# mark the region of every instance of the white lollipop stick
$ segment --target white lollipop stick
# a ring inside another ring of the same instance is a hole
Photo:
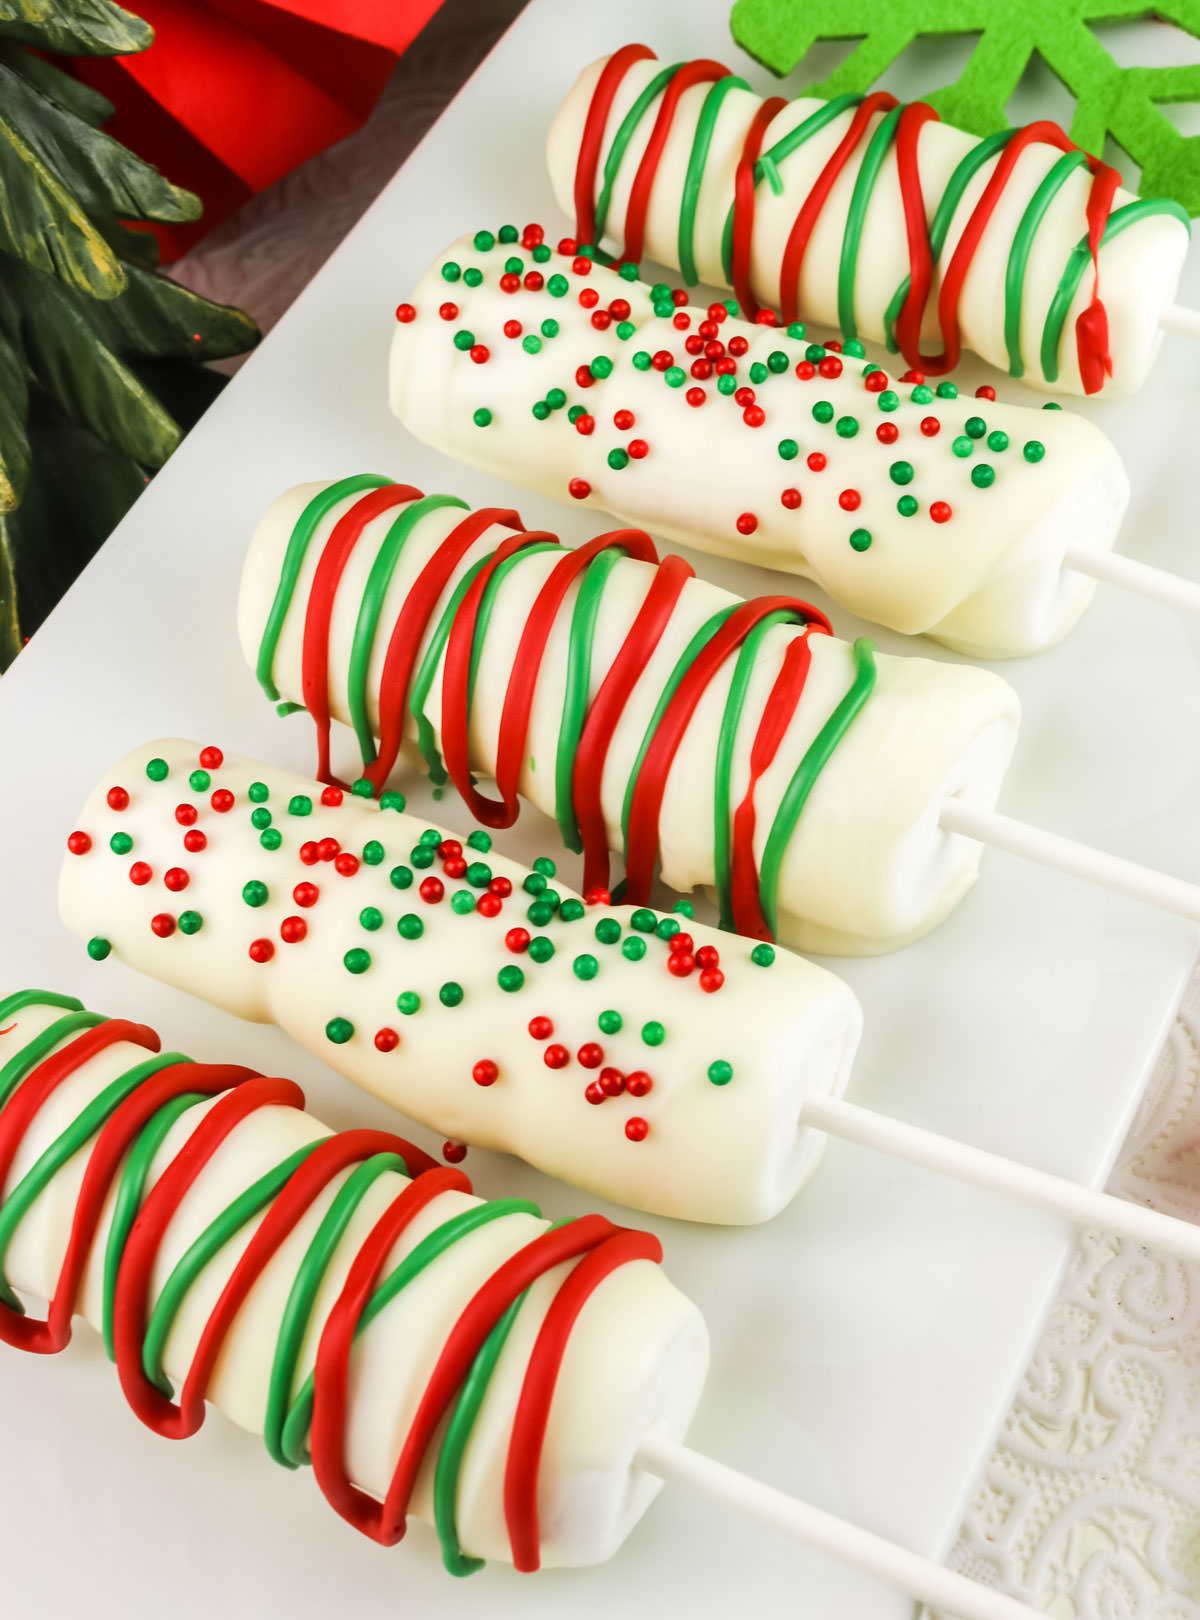
[[[1159,324],[1162,330],[1200,340],[1200,311],[1173,304],[1165,307],[1160,317]]]
[[[1077,877],[1196,922],[1200,922],[1200,886],[1179,879],[1008,816],[951,798],[943,804],[938,821],[942,828],[1066,874]]]
[[[1051,1213],[1081,1227],[1094,1226],[1184,1260],[1200,1264],[1200,1226],[1080,1186],[1064,1178],[991,1153],[840,1099],[812,1097],[804,1101],[801,1124],[967,1183],[1013,1197],[1030,1206]]]
[[[1070,569],[1177,609],[1200,614],[1200,584],[1117,553],[1068,545],[1064,554],[1064,565]]]
[[[868,1573],[919,1601],[967,1620],[1047,1620],[1043,1612],[993,1590],[864,1529],[847,1522],[665,1437],[649,1436],[636,1451],[634,1464],[657,1477],[685,1486],[791,1540]]]

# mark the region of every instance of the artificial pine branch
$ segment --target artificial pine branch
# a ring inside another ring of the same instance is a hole
[[[258,340],[256,324],[243,312],[212,303],[157,273],[157,242],[130,222],[178,222],[198,217],[200,201],[99,130],[113,111],[108,101],[47,60],[47,53],[108,54],[144,49],[154,37],[145,23],[107,0],[0,0],[0,671],[6,666],[213,397],[224,380],[201,363],[243,352]]]

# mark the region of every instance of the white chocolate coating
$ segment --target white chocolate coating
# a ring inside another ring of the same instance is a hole
[[[681,1437],[699,1398],[708,1362],[707,1335],[701,1314],[649,1260],[635,1260],[610,1273],[587,1302],[573,1327],[553,1399],[539,1476],[539,1511],[543,1567],[595,1564],[613,1555],[656,1494],[661,1483],[630,1466],[640,1440],[658,1425]],[[550,1224],[528,1213],[511,1212],[457,1239],[363,1329],[352,1359],[344,1460],[350,1479],[382,1500],[407,1427],[450,1329],[477,1288],[505,1261]],[[572,1262],[558,1266],[534,1284],[505,1343],[463,1455],[457,1499],[457,1529],[465,1553],[506,1561],[511,1557],[503,1515],[503,1478],[513,1416],[534,1337]],[[351,1172],[336,1175],[285,1239],[236,1316],[209,1386],[209,1399],[243,1428],[262,1433],[271,1363],[291,1282],[321,1220]],[[199,1175],[167,1228],[152,1278],[150,1304],[187,1248],[235,1198],[297,1149],[331,1134],[317,1119],[296,1109],[274,1106],[256,1111],[232,1132]],[[21,1224],[6,1259],[8,1280],[25,1295],[45,1299],[55,1286],[90,1149],[83,1150],[55,1177]],[[149,1055],[143,1047],[120,1041],[89,1058],[53,1095],[34,1120],[0,1195],[0,1204],[59,1134],[103,1089]],[[297,1365],[294,1392],[311,1372],[325,1321],[368,1232],[407,1182],[390,1170],[374,1181],[346,1226],[316,1297]],[[196,1279],[165,1345],[164,1366],[177,1390],[189,1368],[202,1330],[265,1211],[230,1240]],[[452,1190],[438,1196],[407,1226],[387,1258],[384,1277],[439,1225],[482,1201]],[[76,1309],[100,1328],[104,1253],[115,1200],[115,1182],[86,1261]],[[64,1013],[43,1002],[20,1009],[0,1028],[0,1069]],[[173,1126],[150,1167],[149,1190],[215,1103],[193,1106]],[[431,1521],[435,1441],[419,1476],[410,1511]],[[620,1378],[605,1376],[619,1359]]]
[[[921,659],[878,656],[876,687],[820,774],[789,841],[779,880],[779,939],[797,949],[846,954],[875,954],[917,938],[947,916],[975,880],[982,846],[939,829],[939,808],[952,794],[989,807],[994,804],[1016,735],[1018,702],[1010,685],[991,672]],[[659,821],[661,869],[665,882],[681,892],[715,884],[712,804],[718,740],[735,661],[726,659],[697,706],[669,772]],[[693,635],[715,612],[738,599],[696,577],[688,581],[658,645],[646,659],[606,756],[600,795],[611,849],[622,848],[621,805],[640,745],[670,672]],[[551,551],[522,561],[500,583],[482,651],[471,718],[471,759],[484,774],[494,769],[503,700],[528,610],[559,557]],[[756,792],[755,856],[759,866],[776,812],[807,749],[852,682],[852,648],[826,635],[813,635],[811,669],[802,699]],[[552,814],[554,810],[554,765],[562,721],[570,621],[577,588],[572,585],[555,622],[539,671],[520,793]],[[239,619],[243,651],[253,667],[290,536],[306,504],[324,485],[299,485],[272,506],[254,536],[243,577]],[[347,720],[347,669],[365,581],[395,513],[388,513],[366,524],[333,601],[328,690],[333,716]],[[465,513],[443,508],[421,517],[405,546],[386,594],[366,685],[369,721],[378,735],[379,678],[392,626],[421,568]],[[630,630],[650,583],[652,565],[626,558],[610,572],[597,617],[590,674],[590,701]],[[300,573],[277,647],[274,678],[287,698],[301,698],[302,643],[309,592],[324,543],[353,498],[337,503],[318,526]],[[732,801],[739,802],[748,782],[752,745],[787,648],[797,632],[779,625],[763,638],[735,736]],[[511,532],[493,525],[463,557],[456,579]],[[440,735],[440,668],[426,704],[426,715]],[[430,621],[435,624],[452,591],[449,586]]]
[[[514,887],[497,918],[452,910],[452,895],[471,886],[446,878],[446,899],[427,905],[418,894],[422,870],[403,891],[390,881],[428,824],[348,795],[340,808],[321,807],[317,783],[230,755],[212,782],[237,794],[235,809],[221,815],[187,785],[200,750],[187,742],[159,742],[129,754],[90,797],[78,824],[94,841],[89,854],[66,857],[59,893],[63,921],[84,938],[103,936],[126,963],[248,1019],[275,1022],[346,1077],[451,1138],[514,1153],[546,1171],[625,1205],[687,1219],[733,1224],[761,1221],[782,1209],[817,1167],[824,1138],[797,1126],[806,1094],[838,1095],[847,1080],[861,1029],[861,1011],[850,989],[826,970],[783,952],[765,969],[750,962],[752,942],[679,919],[700,945],[717,944],[727,981],[715,995],[666,971],[666,943],[651,936],[641,961],[597,940],[594,927],[602,915],[628,922],[628,911],[592,907],[575,922],[557,918],[544,929],[556,951],[544,964],[507,948],[506,932],[525,923],[524,868],[492,852],[486,863]],[[596,1107],[584,1093],[601,1068],[580,1063],[579,1048],[598,1042],[606,1064],[652,1076],[648,1095],[609,1097]],[[357,854],[372,840],[383,842],[385,858],[344,878],[327,862],[307,866],[297,853],[303,842],[326,837]],[[265,782],[283,847],[266,853],[250,820],[249,786]],[[207,850],[186,854],[173,808],[180,800],[198,804]],[[199,911],[203,929],[159,939],[150,927],[152,916]],[[284,944],[279,924],[297,914],[307,923],[307,938]],[[169,761],[172,775],[162,785],[148,781],[144,765],[155,756]],[[500,970],[520,965],[526,981],[515,993],[499,988]],[[118,815],[105,800],[113,785],[126,786],[133,802]],[[255,878],[268,884],[266,904],[249,906],[242,891]],[[476,1084],[473,1067],[488,1058],[500,1069],[494,1085]],[[190,875],[182,894],[164,887],[164,872],[179,865]],[[326,1033],[332,1019],[350,1020],[354,1037],[338,1045]],[[568,1048],[567,1066],[552,1070],[543,1060],[551,1042]],[[350,972],[343,958],[356,947],[371,953],[367,971]],[[318,903],[303,908],[293,896],[301,881],[318,885]],[[118,828],[134,837],[133,851],[117,857],[108,846]],[[257,938],[274,942],[272,960],[255,963],[247,951]],[[712,1084],[708,1066],[721,1059],[734,1066],[729,1084]],[[424,930],[415,940],[398,934],[398,919],[418,915]],[[443,1006],[438,991],[449,981],[463,988],[461,1005]],[[153,880],[138,887],[127,873],[139,859],[152,866]],[[373,1036],[386,1027],[401,1037],[394,1051],[378,1051]],[[553,1036],[539,1041],[527,1027],[536,1016],[553,1020]],[[405,1017],[396,1000],[406,990],[420,994],[420,1010]],[[597,959],[594,978],[578,978],[573,964],[583,954]],[[293,816],[286,807],[300,793],[314,801],[311,815]],[[646,1139],[632,1142],[624,1130],[632,1116],[649,1124]],[[609,1009],[621,1013],[621,1030],[606,1034],[597,1020]],[[666,1031],[660,1045],[647,1044],[641,1032],[655,1021]],[[383,915],[373,932],[360,919],[369,906]]]
[[[652,313],[649,288],[598,264],[581,277],[563,254],[535,266],[544,276],[566,275],[571,290],[555,297],[545,288],[506,293],[498,283],[510,256],[532,267],[528,252],[499,244],[481,252],[468,236],[453,244],[428,270],[412,296],[417,318],[396,326],[390,364],[391,409],[417,438],[459,459],[562,500],[579,477],[590,486],[588,501],[670,540],[812,579],[849,611],[907,634],[923,632],[973,657],[1008,657],[1041,650],[1065,636],[1091,599],[1095,582],[1062,566],[1067,546],[1111,549],[1128,501],[1129,485],[1116,448],[1085,418],[960,395],[945,397],[889,379],[886,394],[867,387],[868,363],[843,355],[840,377],[796,375],[810,345],[781,331],[734,318],[719,324],[721,342],[741,336],[749,346],[736,363],[739,389],[751,383],[750,368],[782,354],[788,363],[753,389],[766,422],[748,427],[736,398],[718,392],[718,376],[670,387],[660,369],[639,369],[635,356],[667,352],[686,371],[694,360],[684,347],[689,332]],[[629,303],[634,334],[621,338],[615,321],[597,331],[579,293],[596,291],[602,313],[617,298]],[[612,363],[612,373],[580,388],[575,371],[600,355]],[[479,365],[453,340],[464,329],[490,351]],[[641,439],[649,453],[614,469],[607,458]],[[444,279],[447,265],[481,269],[479,286]],[[542,421],[532,411],[557,386],[567,402]],[[522,342],[550,319],[559,331],[530,354]],[[596,429],[582,436],[568,419],[572,407],[586,410]],[[676,313],[695,335],[707,311],[687,305]],[[864,528],[872,538],[867,550],[854,549],[850,537]],[[931,514],[936,502],[949,503],[953,516],[938,523]],[[618,431],[613,416],[632,411],[635,425]],[[459,308],[451,322],[437,314],[448,299]],[[847,488],[861,498],[850,512],[840,502]],[[901,498],[916,498],[916,515],[901,515]],[[1031,442],[1046,453],[1034,464],[1023,453]],[[757,520],[753,534],[739,532],[743,513]],[[524,336],[505,337],[505,323],[516,319]],[[799,507],[783,505],[784,490],[799,492]],[[479,406],[492,412],[484,428],[473,419]],[[879,426],[898,435],[889,445],[876,438]],[[819,471],[807,464],[812,451],[826,457]],[[696,407],[686,397],[698,385],[705,401]],[[931,417],[940,425],[932,437],[919,425]],[[972,481],[990,471],[995,481],[983,488]],[[798,448],[785,460],[778,447],[787,441]]]
[[[1190,235],[1182,220],[1166,213],[1141,217],[1099,249],[1099,286],[1107,314],[1113,373],[1102,391],[1111,398],[1140,389],[1161,343],[1160,316],[1174,298]],[[1065,393],[1084,393],[1074,338],[1075,321],[1093,299],[1090,262],[1068,309],[1059,348],[1059,376],[1050,383],[1041,369],[1041,339],[1046,317],[1073,248],[1087,233],[1088,171],[1081,167],[1068,176],[1042,216],[1030,251],[1021,308],[1021,346],[1027,383]],[[963,287],[958,316],[963,344],[1003,371],[1010,370],[1004,336],[1005,278],[1015,232],[1037,188],[1061,155],[1057,147],[1041,142],[1023,151],[986,226]],[[847,132],[855,110],[848,107],[779,164],[780,194],[764,183],[757,188],[750,265],[751,286],[762,304],[778,308],[782,256],[792,224],[820,173]],[[888,148],[866,208],[855,278],[855,313],[860,336],[879,343],[885,339],[884,313],[908,270],[905,222],[894,143]],[[699,190],[694,238],[697,273],[704,282],[725,286],[720,237],[733,199],[734,174],[761,97],[736,87],[725,96],[715,124]],[[803,317],[837,327],[838,270],[849,207],[864,154],[880,112],[834,183],[813,231],[797,288],[797,307]],[[656,174],[646,218],[645,256],[678,268],[679,213],[688,159],[708,84],[683,92]],[[587,110],[607,56],[585,68],[552,122],[546,146],[556,200],[573,219],[576,166]],[[922,194],[929,221],[954,168],[977,143],[973,136],[937,121],[920,129],[918,154]],[[616,175],[604,242],[615,250],[622,241],[630,189],[654,125],[660,96],[635,128]],[[927,312],[935,311],[942,280],[971,215],[1000,159],[998,153],[984,162],[968,184],[953,215],[934,272]],[[659,61],[632,63],[617,90],[603,133],[597,187],[615,134],[637,98],[663,67]],[[766,127],[763,152],[824,105],[803,96],[781,109]],[[930,312],[922,335],[924,348],[941,348]],[[1127,191],[1117,189],[1113,210],[1136,201]]]

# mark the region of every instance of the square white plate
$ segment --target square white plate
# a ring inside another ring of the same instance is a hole
[[[95,968],[57,922],[53,893],[63,840],[90,785],[125,748],[162,733],[190,736],[307,769],[313,756],[306,721],[276,721],[237,652],[233,614],[243,549],[261,509],[292,482],[371,469],[490,502],[502,491],[409,440],[387,414],[384,373],[393,309],[445,241],[484,224],[540,219],[560,233],[541,154],[551,113],[585,61],[643,33],[666,60],[713,53],[748,71],[726,31],[727,0],[587,5],[535,0],[372,209],[161,474],[0,687],[0,990],[35,984],[78,993],[99,1010],[146,1020],[182,1049],[297,1075],[317,1112],[339,1127],[391,1117],[271,1030],[249,1027],[112,964]],[[45,1362],[0,1349],[0,1507],[5,1614],[80,1613],[134,1620],[215,1615],[519,1617],[652,1617],[680,1604],[703,1617],[748,1601],[761,1613],[802,1612],[808,1620],[899,1620],[911,1610],[903,1598],[669,1489],[619,1557],[598,1571],[520,1579],[501,1567],[459,1584],[442,1574],[432,1537],[415,1526],[407,1548],[385,1556],[330,1515],[309,1480],[273,1468],[260,1444],[217,1417],[185,1448],[156,1440],[128,1415],[95,1339],[86,1331],[62,1360]],[[720,1232],[659,1221],[670,1273],[706,1310],[716,1354],[694,1444],[927,1554],[944,1555],[1072,1243],[1058,1223],[836,1144],[813,1186],[788,1213],[763,1229]],[[993,855],[974,894],[934,937],[892,958],[839,965],[866,1004],[867,1034],[850,1097],[1096,1185],[1103,1181],[1193,959],[1192,927]],[[1002,807],[1186,876],[1200,877],[1193,813],[1200,787],[1200,625],[1105,589],[1069,642],[1043,658],[1005,667],[1026,705],[1023,734]],[[1087,407],[1123,447],[1136,487],[1124,548],[1160,565],[1200,574],[1191,537],[1200,350],[1171,341],[1144,396],[1125,405]],[[482,1193],[532,1192],[552,1214],[582,1210],[585,1199],[513,1163],[474,1153],[468,1163]],[[551,502],[520,498],[525,521],[582,540],[592,520]],[[505,847],[525,856],[556,844],[552,827],[529,811]],[[771,583],[756,571],[697,558],[699,569],[748,594]],[[448,797],[436,815],[468,831],[464,808]],[[1200,304],[1200,265],[1191,261],[1183,297]]]

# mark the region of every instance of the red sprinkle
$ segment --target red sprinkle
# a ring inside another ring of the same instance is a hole
[[[893,421],[885,421],[876,426],[876,436],[879,442],[890,445],[896,442],[899,436],[899,429]]]
[[[502,909],[502,901],[499,895],[491,892],[485,892],[480,897],[477,903],[476,910],[482,917],[491,918],[499,915]]]
[[[176,867],[168,870],[164,875],[164,884],[171,892],[179,892],[187,888],[190,878],[186,870]]]
[[[201,750],[199,757],[199,763],[202,768],[211,771],[219,770],[224,762],[224,755],[220,748],[213,746],[207,746]]]
[[[321,794],[320,801],[324,807],[339,807],[343,803],[344,797],[343,791],[339,788],[331,785],[324,788]]]
[[[789,487],[783,490],[780,497],[782,506],[790,510],[794,510],[800,507],[802,503],[802,495],[800,490],[793,487]]]
[[[990,385],[981,385],[975,391],[975,397],[984,399],[995,402],[996,398],[996,393],[995,388]]]
[[[214,810],[220,814],[228,813],[234,806],[236,802],[235,796],[229,789],[218,789],[213,794],[210,801]]]
[[[499,284],[500,290],[507,294],[514,294],[520,290],[521,283],[519,275],[512,273],[505,273],[500,277]]]
[[[161,913],[155,915],[151,920],[150,926],[155,935],[161,938],[166,938],[175,932],[176,924],[175,919],[167,913]]]
[[[507,949],[516,955],[527,951],[531,937],[529,931],[521,927],[514,927],[505,934],[505,942]]]
[[[821,376],[830,379],[838,378],[843,372],[843,361],[834,354],[828,354],[818,363],[818,370]]]
[[[579,477],[570,479],[568,486],[568,492],[573,499],[580,500],[586,499],[591,493],[591,487],[588,481]]]
[[[632,429],[635,424],[635,413],[628,409],[619,409],[614,414],[613,421],[618,430],[624,432]]]
[[[544,1015],[538,1015],[531,1019],[528,1026],[528,1031],[532,1038],[539,1041],[548,1039],[554,1032],[553,1020]]]
[[[374,1044],[377,1050],[385,1054],[394,1051],[400,1043],[400,1036],[397,1031],[389,1027],[381,1027],[374,1036]]]
[[[68,838],[67,845],[69,852],[77,856],[81,856],[86,854],[92,849],[92,840],[86,832],[80,831],[75,831]]]
[[[302,863],[310,866],[316,864],[319,858],[317,842],[310,840],[301,845],[299,852],[299,856]]]
[[[421,899],[429,904],[439,903],[444,897],[444,885],[440,879],[432,875],[426,877],[420,885],[419,892]]]
[[[128,808],[130,801],[129,793],[123,787],[113,787],[106,795],[107,804],[114,811],[121,812]]]
[[[755,532],[758,526],[758,521],[755,515],[747,512],[739,515],[736,521],[736,528],[742,535],[747,536]]]
[[[816,366],[810,361],[806,360],[802,360],[795,366],[795,373],[798,378],[805,381],[811,380],[816,374]]]
[[[458,318],[459,310],[457,304],[448,301],[442,304],[439,308],[439,315],[445,321],[452,321]]]
[[[861,495],[857,490],[849,488],[843,490],[839,495],[839,504],[844,511],[856,511],[861,504]]]
[[[880,369],[867,374],[863,381],[863,385],[866,390],[873,393],[879,393],[886,389],[888,382],[887,374]]]
[[[491,1059],[481,1059],[473,1066],[472,1077],[476,1084],[487,1088],[496,1082],[499,1074],[499,1066]]]
[[[932,416],[928,416],[923,418],[920,424],[920,430],[922,434],[928,437],[936,436],[940,431],[940,420]]]
[[[766,414],[762,407],[753,404],[743,412],[743,420],[747,426],[754,428],[762,426],[766,420]]]
[[[516,319],[509,319],[504,323],[503,328],[504,335],[510,339],[515,339],[522,335],[523,327],[522,323]]]
[[[649,453],[649,446],[647,441],[641,438],[630,440],[627,448],[629,456],[635,460],[643,459]]]
[[[667,960],[668,971],[675,977],[687,977],[693,972],[695,965],[694,957],[690,952],[682,951],[672,951]]]
[[[397,321],[404,324],[411,323],[415,318],[417,313],[415,307],[410,303],[402,303],[396,307],[395,314]]]
[[[595,418],[587,412],[577,417],[575,421],[575,430],[583,436],[589,436],[595,431]]]
[[[593,386],[595,379],[588,365],[581,365],[576,369],[575,376],[576,385],[582,388],[587,388]]]
[[[827,464],[827,457],[823,452],[815,451],[808,455],[807,460],[807,465],[811,471],[818,472],[824,470]]]
[[[249,947],[248,953],[252,961],[260,964],[264,964],[272,959],[275,953],[275,948],[272,940],[261,938],[253,941]]]
[[[685,311],[681,310],[673,316],[673,325],[680,330],[687,330],[691,325],[691,317]]]
[[[632,1142],[641,1142],[647,1137],[649,1130],[648,1122],[640,1116],[632,1116],[626,1123],[624,1128],[626,1137]],[[760,320],[762,315],[770,312],[760,311]]]
[[[485,364],[490,358],[490,352],[486,345],[478,344],[471,347],[468,352],[471,360],[477,364]]]
[[[184,834],[183,842],[185,850],[193,854],[202,852],[207,846],[207,835],[199,829],[192,829]]]
[[[293,889],[293,899],[296,904],[304,908],[309,908],[316,904],[319,897],[320,891],[317,885],[310,882],[301,882]]]
[[[940,524],[948,521],[952,515],[952,508],[946,501],[936,501],[930,505],[930,516],[933,521]]]
[[[625,1088],[631,1096],[642,1098],[651,1091],[653,1083],[649,1074],[644,1071],[632,1071],[625,1079]]]
[[[562,1068],[570,1062],[570,1055],[568,1050],[565,1046],[555,1043],[545,1048],[543,1055],[543,1060],[547,1067],[557,1070]]]
[[[339,841],[331,837],[325,837],[317,845],[317,856],[320,861],[325,862],[333,861],[340,852],[341,846]]]
[[[140,861],[134,863],[129,870],[129,875],[131,882],[138,886],[144,886],[152,880],[153,872],[149,864]]]
[[[602,1069],[597,1079],[598,1086],[603,1095],[607,1097],[615,1097],[621,1095],[625,1089],[625,1078],[619,1069],[608,1065]]]
[[[583,1044],[577,1051],[578,1062],[585,1068],[591,1069],[598,1068],[603,1061],[603,1048],[597,1043],[592,1042]]]
[[[443,1145],[442,1150],[443,1156],[448,1163],[453,1164],[461,1163],[467,1155],[467,1144],[447,1140]]]
[[[488,882],[488,893],[503,899],[512,894],[512,883],[510,879],[504,876],[495,876]]]
[[[599,293],[594,287],[586,287],[579,292],[578,299],[580,306],[586,309],[593,309],[599,304]]]
[[[718,948],[707,944],[695,951],[695,958],[697,966],[703,970],[718,966],[720,958]]]
[[[536,270],[531,270],[524,276],[524,285],[528,290],[536,292],[541,290],[544,285],[545,279],[541,272]]]
[[[198,810],[193,804],[183,803],[176,807],[175,818],[180,825],[187,826],[194,825],[198,818]]]
[[[685,397],[688,404],[693,407],[700,407],[706,402],[707,394],[703,388],[697,387],[688,389]]]
[[[699,986],[704,993],[713,993],[720,989],[724,982],[724,973],[718,968],[709,968],[702,972],[699,978]]]
[[[590,319],[592,327],[601,331],[607,329],[611,324],[612,318],[607,310],[597,309],[593,311]]]
[[[298,916],[291,916],[284,919],[280,926],[280,936],[285,944],[294,944],[302,942],[307,935],[308,927],[306,921]]]
[[[358,857],[349,852],[343,852],[337,856],[334,865],[336,872],[340,875],[347,877],[355,875],[359,869],[360,863]]]

